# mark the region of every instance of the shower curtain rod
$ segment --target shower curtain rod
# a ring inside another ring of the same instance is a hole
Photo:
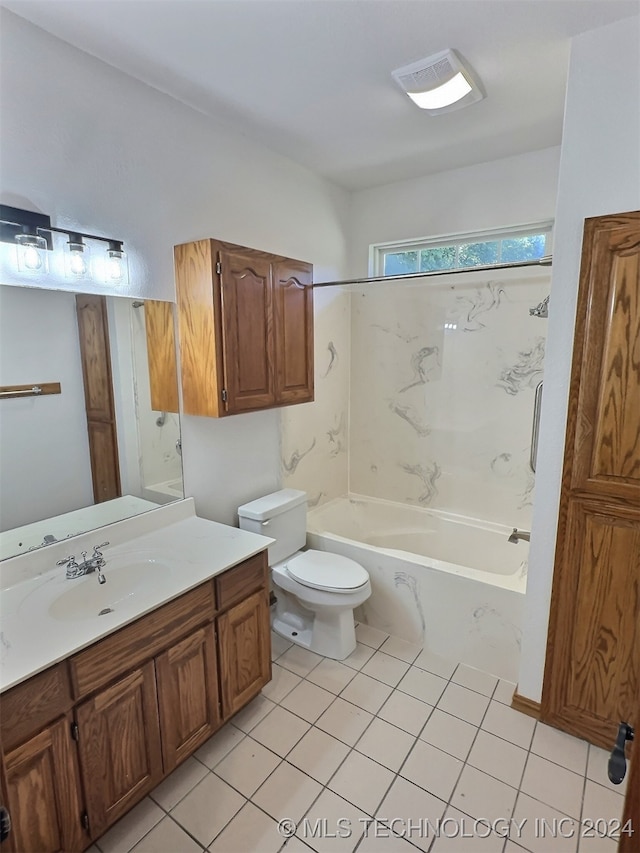
[[[536,260],[470,267],[451,270],[441,270],[385,276],[381,276],[324,282],[316,282],[312,283],[312,288],[358,284],[365,284],[397,280],[410,280],[427,277],[458,274],[472,272],[479,272],[495,270],[519,268],[533,266],[552,266],[552,256],[548,255]]]

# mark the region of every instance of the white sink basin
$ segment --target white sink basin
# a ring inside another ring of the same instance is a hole
[[[77,579],[67,580],[68,587],[50,603],[48,610],[49,615],[59,621],[77,621],[96,618],[106,614],[130,609],[141,595],[155,589],[169,578],[172,572],[172,566],[158,557],[132,556],[131,561],[109,566],[109,560],[103,570],[107,583],[99,584],[96,572]]]

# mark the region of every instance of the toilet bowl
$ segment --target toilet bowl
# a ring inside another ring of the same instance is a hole
[[[302,549],[306,541],[306,493],[298,490],[285,489],[238,507],[240,528],[273,537],[275,541],[268,549],[268,558],[277,602],[272,615],[272,627],[275,632],[294,643],[326,657],[343,660],[355,649],[356,643],[353,610],[369,598],[371,591],[369,575],[361,565],[350,559],[330,552]]]

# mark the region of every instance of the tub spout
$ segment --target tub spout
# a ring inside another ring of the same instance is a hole
[[[513,528],[512,532],[508,538],[508,542],[512,543],[517,544],[520,539],[527,541],[530,541],[530,532],[516,529],[518,528]]]

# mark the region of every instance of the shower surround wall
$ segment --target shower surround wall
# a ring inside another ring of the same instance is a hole
[[[546,321],[529,316],[529,310],[549,293],[550,276],[537,270],[534,275],[499,277],[478,281],[479,272],[427,280],[417,284],[386,283],[364,286],[352,294],[351,377],[349,440],[350,492],[423,507],[431,507],[465,516],[529,529],[534,482],[529,460],[535,386],[542,380]]]

